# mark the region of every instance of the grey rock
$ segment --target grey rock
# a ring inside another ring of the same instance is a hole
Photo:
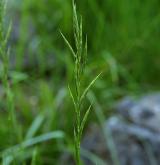
[[[114,142],[114,146],[116,150],[120,165],[152,165],[152,164],[156,165],[160,164],[160,159],[159,161],[160,153],[160,93],[155,93],[157,94],[153,94],[145,96],[136,100],[128,97],[121,101],[117,106],[117,110],[118,114],[110,118],[105,124],[106,132],[108,128]]]
[[[126,104],[125,106],[121,108],[121,104],[127,101],[125,98],[119,105],[118,109],[122,116],[129,120],[130,120],[135,124],[145,127],[152,130],[160,132],[160,125],[159,127],[160,121],[160,93],[155,93],[157,94],[153,94],[146,96],[143,97],[137,101],[135,100],[131,100],[130,98],[130,103],[127,108]]]
[[[156,93],[152,94],[137,99],[130,97],[126,97],[118,103],[116,107],[117,113],[113,116],[108,119],[104,124],[104,131],[99,127],[94,127],[91,131],[88,131],[84,138],[82,142],[82,146],[89,151],[97,155],[103,159],[107,164],[113,165],[115,164],[112,155],[116,155],[117,159],[118,159],[119,165],[160,165],[160,93]],[[93,165],[95,164],[90,161],[87,161],[86,164]],[[106,139],[104,135],[104,132],[106,133]]]

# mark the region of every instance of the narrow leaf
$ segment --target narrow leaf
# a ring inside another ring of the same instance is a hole
[[[22,149],[26,149],[24,148],[30,147],[36,144],[44,142],[49,140],[54,139],[64,138],[65,134],[61,131],[52,131],[54,132],[50,132],[45,134],[39,135],[41,136],[34,137],[24,141],[21,143],[9,148],[10,149],[6,149],[3,153],[4,154],[13,154],[21,150]]]
[[[85,114],[82,121],[80,128],[80,134],[81,136],[84,128],[84,126],[85,124],[91,109],[92,105],[90,105]]]
[[[87,49],[88,49],[87,40],[87,35],[86,37],[84,49],[84,53],[83,66],[84,70],[85,69],[87,58],[87,52],[88,54]]]
[[[65,42],[69,48],[74,57],[76,58],[76,55],[72,47],[66,38],[60,30],[60,33],[63,38]]]
[[[82,101],[83,99],[86,95],[89,90],[92,86],[102,73],[102,72],[96,76],[90,83],[84,91],[82,95],[80,100]]]
[[[37,116],[33,122],[28,130],[25,138],[26,140],[32,138],[41,126],[41,125],[44,120],[44,116],[41,114]]]

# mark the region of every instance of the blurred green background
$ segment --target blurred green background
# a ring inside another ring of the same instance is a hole
[[[60,139],[47,142],[27,148],[16,157],[15,164],[21,163],[26,160],[24,164],[30,164],[33,154],[36,148],[36,164],[44,164],[48,165],[55,164],[59,164],[60,158],[62,153],[67,150],[72,150],[73,146],[73,131],[74,115],[72,102],[69,96],[67,86],[73,82],[73,67],[74,65],[72,57],[65,43],[60,34],[60,29],[74,47],[72,20],[72,0],[8,0],[6,23],[10,20],[12,21],[12,30],[9,41],[11,47],[10,62],[10,77],[11,85],[18,124],[19,137],[17,138],[12,131],[9,125],[8,114],[6,110],[6,103],[2,85],[0,83],[0,149],[1,153],[7,149],[24,140],[34,121],[39,122],[39,124],[35,130],[34,135],[38,135],[56,130],[60,130],[64,131],[66,135],[65,139]],[[96,76],[99,72],[103,71],[102,76],[97,81],[86,100],[86,104],[94,99],[101,108],[106,118],[112,114],[115,103],[124,96],[131,95],[139,95],[154,91],[159,91],[160,85],[160,1],[156,0],[136,0],[132,1],[126,0],[76,0],[78,14],[83,16],[83,28],[88,37],[88,57],[86,73],[86,84]],[[97,122],[97,114],[94,110],[96,107],[93,102],[93,110],[87,123]]]

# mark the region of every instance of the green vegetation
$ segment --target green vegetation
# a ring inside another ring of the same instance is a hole
[[[84,49],[83,46],[83,40],[82,21],[82,17],[80,23],[78,20],[76,11],[76,7],[74,3],[73,1],[73,21],[74,27],[73,25],[74,32],[74,36],[76,48],[76,52],[75,53],[72,47],[62,33],[62,36],[70,49],[73,55],[75,64],[74,74],[75,84],[74,83],[75,89],[75,97],[73,94],[70,88],[69,86],[69,88],[70,94],[74,105],[76,120],[74,131],[75,145],[75,157],[77,165],[79,165],[81,164],[80,155],[80,143],[84,126],[88,117],[91,108],[91,104],[85,113],[84,116],[81,121],[83,101],[86,95],[91,87],[97,79],[98,78],[100,74],[92,81],[90,83],[83,92],[81,89],[84,80],[83,78],[83,74],[85,70],[86,61],[87,53],[87,40],[86,38]]]
[[[87,129],[87,125],[93,122],[98,122],[103,130],[103,121],[113,113],[112,109],[118,99],[127,95],[137,95],[159,90],[160,79],[159,75],[160,71],[160,55],[159,39],[160,13],[159,15],[160,3],[158,0],[135,1],[124,0],[120,1],[116,0],[103,0],[99,1],[95,0],[87,0],[75,1],[77,7],[77,11],[81,13],[83,20],[83,31],[87,34],[87,38],[82,32],[82,20],[77,17],[75,7],[73,13],[71,0],[49,0],[45,1],[41,0],[37,3],[37,0],[8,0],[8,4],[4,5],[5,0],[1,0],[0,3],[0,150],[1,164],[6,165],[30,164],[35,165],[50,165],[55,164],[59,165],[62,160],[64,154],[68,154],[77,159],[77,165],[80,161],[80,142]],[[90,158],[95,163],[103,164],[103,161],[96,155],[82,149],[82,155]],[[114,150],[114,146],[110,146],[114,164],[118,164]],[[104,72],[100,79],[96,77],[101,71]],[[64,41],[64,39],[71,50],[70,52]],[[89,104],[92,104],[92,109],[89,115],[90,108]],[[59,32],[59,28],[63,33],[62,37]],[[74,20],[72,23],[72,16],[74,16]],[[85,65],[86,60],[88,64]],[[73,132],[75,127],[75,134]],[[75,141],[73,139],[75,135]]]

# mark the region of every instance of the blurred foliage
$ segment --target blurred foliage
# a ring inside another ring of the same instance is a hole
[[[119,1],[117,0],[112,1],[108,0],[107,2],[104,0],[99,1],[93,0],[83,1],[77,1],[78,10],[83,17],[84,30],[87,34],[88,38],[90,58],[89,61],[99,64],[104,61],[102,57],[105,51],[108,53],[129,73],[138,84],[147,85],[158,85],[160,80],[158,77],[160,69],[159,64],[159,50],[160,48],[158,44],[159,34],[160,15],[159,10],[160,6],[159,1],[155,0],[151,1],[147,0],[145,2],[137,0],[133,2],[126,0]],[[47,69],[50,65],[51,69],[55,64],[56,67],[64,66],[64,59],[66,48],[59,34],[59,30],[63,31],[63,33],[67,35],[69,39],[73,42],[72,31],[72,12],[71,1],[59,0],[40,0],[38,4],[36,0],[26,0],[22,1],[18,0],[12,0],[14,5],[10,7],[15,13],[9,17],[17,23],[15,28],[18,28],[17,40],[18,44],[16,42],[16,56],[20,56],[23,61],[24,57],[27,52],[31,58],[37,58],[37,62],[40,70]],[[120,78],[124,79],[122,73],[119,73]],[[156,82],[153,78],[157,77]],[[31,59],[29,63],[33,63]],[[45,59],[46,63],[43,63]]]
[[[17,114],[17,118],[21,132],[21,140],[23,141],[31,125],[38,115],[44,116],[44,119],[37,128],[35,135],[43,134],[55,130],[63,130],[66,134],[65,140],[50,141],[39,144],[32,148],[29,148],[18,156],[17,161],[21,161],[27,158],[27,163],[31,161],[32,156],[37,164],[52,164],[53,161],[58,164],[60,153],[65,150],[72,152],[73,147],[72,136],[73,124],[74,119],[73,114],[73,106],[69,96],[67,87],[68,83],[72,84],[73,80],[73,62],[72,57],[59,32],[61,30],[70,42],[74,43],[72,32],[72,5],[71,0],[8,0],[7,10],[6,27],[10,19],[13,23],[9,44],[11,47],[9,79],[14,97],[15,107]],[[101,70],[104,73],[96,83],[92,91],[104,112],[107,118],[113,112],[112,109],[118,99],[126,95],[137,95],[152,91],[158,90],[160,82],[160,48],[159,44],[160,28],[160,1],[156,0],[148,0],[142,1],[136,0],[132,1],[126,0],[76,0],[78,11],[83,17],[84,32],[88,35],[88,66],[85,74],[88,81],[83,84],[88,84]],[[10,134],[10,128],[7,126],[9,122],[6,107],[4,90],[0,83],[0,150],[1,152],[15,144],[16,139]],[[89,121],[96,121],[97,119],[95,112],[93,111]],[[36,157],[35,154],[35,147],[36,149]],[[90,101],[86,99],[86,102]]]

